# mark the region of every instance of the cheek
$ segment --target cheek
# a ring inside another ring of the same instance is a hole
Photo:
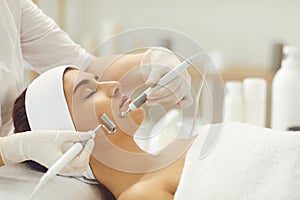
[[[145,111],[141,108],[140,108],[135,111],[130,112],[128,116],[124,118],[122,117],[121,116],[121,111],[119,107],[120,103],[120,99],[111,99],[105,96],[99,97],[101,96],[97,96],[95,103],[96,114],[99,119],[98,118],[99,123],[102,123],[100,119],[100,116],[105,113],[108,115],[111,120],[115,123],[117,127],[117,131],[121,131],[129,135],[133,135],[139,127],[143,121],[145,116]]]
[[[83,99],[78,95],[79,96],[74,96],[72,100],[73,100],[71,107],[73,114],[73,120],[77,131],[85,131],[92,130],[99,124],[99,120],[100,112],[106,112],[105,110],[103,111],[102,109],[109,109],[109,105],[107,105],[103,99],[106,97],[102,97],[100,98],[97,96],[93,96],[87,99]]]
[[[111,102],[111,100],[106,97],[98,97],[96,98],[95,99],[94,106],[96,113],[97,118],[98,116],[98,121],[100,120],[100,116],[105,113],[110,117],[112,117],[112,108],[113,102]]]
[[[97,126],[98,122],[94,104],[93,101],[86,101],[80,102],[78,101],[73,103],[73,119],[77,130],[80,131],[86,131],[94,129]]]
[[[145,110],[141,108],[137,109],[136,111],[132,112],[129,113],[129,116],[136,125],[139,126],[141,125],[145,117]]]

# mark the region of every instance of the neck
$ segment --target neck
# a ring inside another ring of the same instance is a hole
[[[126,166],[139,165],[133,162],[131,157],[131,153],[144,153],[135,143],[131,136],[123,132],[119,129],[117,129],[116,133],[113,134],[97,135],[95,139],[95,146],[93,152],[93,154],[90,158],[90,166],[97,180],[106,186],[113,194],[117,199],[121,193],[134,183],[138,182],[140,178],[145,174],[143,173],[127,173],[122,171],[125,171],[121,169],[119,170],[115,169],[116,165],[122,167]],[[129,155],[129,157],[126,156]]]
[[[90,165],[96,179],[108,188],[117,199],[127,188],[128,188],[132,185],[138,182],[144,175],[145,174],[135,174],[122,172],[111,168],[105,165],[99,161],[93,156],[91,156],[90,161]]]
[[[156,177],[158,183],[168,186],[176,190],[180,177],[184,161],[185,153],[179,157],[177,156],[174,157],[174,163],[170,162],[170,154],[179,155],[177,151],[184,150],[177,147],[179,146],[183,146],[185,150],[190,141],[185,140],[181,141],[178,141],[178,144],[173,146],[167,151],[158,156],[154,156],[146,154],[139,149],[132,139],[132,137],[126,134],[118,132],[114,134],[100,137],[99,135],[95,139],[95,146],[93,151],[93,155],[90,159],[90,166],[97,180],[106,186],[117,199],[125,190],[142,180]],[[112,148],[112,146],[118,147],[120,148]],[[108,141],[109,144],[102,141]],[[123,172],[125,171],[128,171],[132,173]],[[161,183],[163,179],[165,183]],[[141,157],[138,155],[144,155]],[[138,172],[140,173],[133,173]],[[174,177],[176,178],[169,178]]]

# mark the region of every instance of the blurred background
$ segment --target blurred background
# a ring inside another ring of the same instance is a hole
[[[133,0],[122,1],[114,0],[35,0],[34,2],[48,15],[52,17],[74,40],[96,56],[102,54],[96,50],[96,45],[122,31],[145,27],[159,27],[171,29],[190,37],[201,45],[208,53],[214,61],[224,82],[228,80],[242,80],[247,77],[261,77],[266,79],[270,88],[274,74],[280,66],[282,58],[282,46],[287,45],[300,46],[300,27],[299,23],[300,15],[300,0],[254,0],[248,1],[232,0],[222,1],[212,0],[208,1],[200,0],[188,0],[184,1],[174,0],[153,0],[149,1]],[[211,117],[209,113],[217,114],[216,121],[220,120],[222,116],[222,97],[219,91],[225,88],[214,88],[214,74],[211,74],[206,89],[210,88],[209,97],[202,97],[214,99],[215,108],[209,108],[206,104],[202,105],[204,114],[207,119]],[[172,49],[176,41],[165,37],[155,38],[158,44]],[[269,103],[268,105],[267,124],[269,124]],[[132,41],[133,46],[139,41]],[[115,53],[111,50],[105,53]]]

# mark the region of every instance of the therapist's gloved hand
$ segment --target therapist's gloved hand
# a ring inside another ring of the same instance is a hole
[[[173,52],[166,48],[160,47],[152,47],[147,50],[144,54],[143,58],[141,62],[141,71],[143,78],[147,81],[144,83],[150,86],[154,86],[163,76],[180,63],[180,60]],[[191,85],[190,87],[191,79],[190,74],[186,71],[179,76],[173,80],[165,86],[153,92],[147,96],[146,104],[149,105],[161,104],[166,105],[176,105],[182,108],[188,107],[193,101],[191,93]]]
[[[67,149],[66,146],[69,146],[73,143],[83,141],[88,141],[85,146],[82,152],[69,163],[62,171],[64,173],[74,173],[81,172],[87,169],[90,155],[92,151],[95,142],[91,139],[91,135],[88,133],[72,131],[54,131],[42,130],[40,131],[31,131],[20,133],[2,138],[1,137],[0,144],[0,151],[3,161],[5,165],[9,165],[25,161],[26,160],[32,160],[48,168],[60,158]]]

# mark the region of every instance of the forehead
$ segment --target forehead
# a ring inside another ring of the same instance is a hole
[[[63,78],[65,83],[66,82],[74,82],[74,80],[78,77],[79,71],[80,70],[74,69],[67,69],[64,73]]]
[[[81,71],[76,69],[67,69],[69,70],[65,71],[63,78],[64,86],[64,91],[67,101],[71,99],[68,99],[71,97],[73,92],[74,88],[79,81],[83,79],[86,79],[92,76],[91,74],[84,72]]]
[[[64,85],[67,86],[71,86],[73,88],[75,84],[82,80],[83,79],[94,79],[95,74],[94,76],[93,74],[78,70],[79,69],[68,69],[64,74],[64,78],[63,76],[64,81]]]

